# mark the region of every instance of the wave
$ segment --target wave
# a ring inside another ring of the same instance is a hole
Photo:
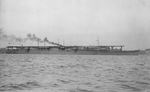
[[[42,86],[38,83],[34,81],[32,82],[28,82],[20,84],[9,84],[0,86],[0,91],[5,91],[18,90],[22,90],[36,88],[40,87]]]
[[[77,88],[78,89],[72,89],[68,91],[70,92],[93,92],[95,91],[85,89]]]
[[[129,85],[123,84],[122,83],[121,88],[126,89],[127,89],[138,92],[141,91],[142,91],[142,90],[136,87],[134,87]]]

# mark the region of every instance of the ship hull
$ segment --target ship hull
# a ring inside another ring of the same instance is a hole
[[[64,55],[139,55],[140,53],[141,52],[137,50],[127,51],[108,51],[94,50],[66,50],[52,49],[48,50],[36,49],[26,50],[28,49],[20,49],[18,50],[7,50],[3,53],[8,54],[49,54]]]

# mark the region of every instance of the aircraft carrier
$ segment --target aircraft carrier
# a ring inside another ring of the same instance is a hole
[[[67,55],[138,55],[140,54],[140,50],[122,50],[123,46],[7,46],[7,47],[0,50],[0,53],[7,54],[50,54]]]
[[[43,41],[44,42],[44,46],[39,46],[39,44],[40,40],[36,40],[38,44],[37,46],[22,46],[24,45],[18,46],[7,46],[6,48],[0,49],[0,54],[48,54],[65,55],[137,55],[141,54],[141,51],[139,50],[123,50],[124,45],[111,45],[107,46],[103,45],[91,46],[65,46],[61,44],[49,41],[46,37]],[[53,45],[54,46],[45,46],[45,42],[46,43]],[[143,51],[142,53],[144,53]]]

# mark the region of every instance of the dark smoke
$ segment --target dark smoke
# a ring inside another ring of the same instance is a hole
[[[60,46],[64,46],[62,45],[61,44],[49,41],[47,37],[46,36],[43,40],[35,35],[36,34],[29,34],[31,33],[27,34],[27,39],[31,40],[32,41],[36,41],[41,43],[45,42],[43,43],[47,42],[46,43],[55,45]]]
[[[51,44],[59,46],[64,46],[58,43],[52,42],[47,39],[47,37],[45,37],[44,40],[44,42],[48,42],[46,43]]]
[[[34,41],[40,43],[46,43],[55,45],[60,46],[64,46],[62,45],[61,44],[49,41],[47,37],[46,36],[43,40],[35,35],[35,34],[28,33],[26,37],[26,38],[17,37],[14,35],[7,35],[7,34],[3,32],[2,27],[0,30],[0,40],[12,42],[23,43],[29,40],[30,41]]]
[[[41,43],[43,43],[43,40],[42,42],[41,38],[38,37],[34,34],[29,34],[31,33],[27,34],[27,39],[33,41],[37,41]]]
[[[0,28],[0,40],[7,41],[16,42],[20,42],[20,43],[25,41],[25,39],[23,38],[17,37],[14,35],[8,35],[4,32],[2,28]]]

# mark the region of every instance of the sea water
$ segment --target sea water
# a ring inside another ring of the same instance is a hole
[[[112,55],[114,56],[108,55],[109,56],[101,55],[40,55],[20,54],[14,55],[8,54],[10,55],[1,54],[0,57],[0,92],[150,92],[150,56],[146,55],[130,56],[118,56]]]

